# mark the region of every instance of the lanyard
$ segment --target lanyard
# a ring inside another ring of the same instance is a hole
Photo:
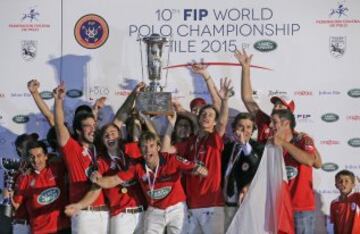
[[[235,149],[236,149],[238,144],[236,143],[234,143],[234,146],[233,146],[231,155],[226,171],[225,175],[226,177],[229,176],[235,163],[239,158],[240,153],[241,155],[242,149],[241,147],[238,152],[235,155]]]
[[[96,148],[95,146],[91,146],[93,147],[93,151],[92,151],[87,147],[83,146],[83,152],[82,152],[84,156],[89,156],[92,162],[92,164],[96,165],[96,161],[97,155]]]
[[[115,164],[115,168],[116,166],[118,170],[122,170],[126,166],[126,162],[124,154],[122,150],[120,150],[120,157],[119,157],[115,155],[110,154],[110,152],[108,152],[109,157],[110,155],[111,162]],[[120,161],[121,165],[119,165],[118,160]]]
[[[153,193],[155,186],[156,181],[159,167],[160,161],[156,167],[153,178],[153,179],[151,182],[150,173],[151,169],[146,165],[145,165],[147,181],[150,189],[150,197],[152,202],[153,197]]]
[[[199,159],[200,149],[204,142],[205,142],[207,138],[207,136],[205,140],[205,136],[200,139],[201,138],[197,135],[194,146],[195,151],[195,155],[193,156],[195,156],[194,160],[196,161],[200,161]]]

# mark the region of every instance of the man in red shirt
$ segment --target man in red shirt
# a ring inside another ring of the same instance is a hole
[[[202,176],[207,176],[207,169],[199,164],[187,160],[178,156],[159,152],[160,148],[156,135],[150,132],[145,132],[141,135],[139,143],[144,160],[142,162],[130,167],[128,171],[121,171],[115,176],[102,177],[95,172],[92,177],[93,182],[104,188],[111,188],[125,183],[134,179],[138,180],[149,205],[148,209],[145,214],[144,221],[144,232],[148,234],[153,233],[163,233],[166,228],[168,234],[181,233],[185,224],[186,207],[185,203],[186,197],[181,184],[181,171],[188,172],[193,172]]]
[[[294,115],[288,110],[274,110],[271,116],[272,120],[271,126],[275,136],[271,137],[272,144],[282,147],[283,151],[288,180],[288,185],[293,208],[296,233],[314,233],[315,223],[315,199],[313,189],[312,168],[316,160],[315,154],[316,150],[312,139],[308,135],[301,133],[297,133],[294,129],[296,124]]]
[[[64,84],[60,84],[57,88],[54,89],[55,109],[55,126],[58,143],[63,154],[64,161],[68,171],[69,183],[69,197],[70,203],[79,202],[91,187],[91,182],[88,177],[90,176],[92,171],[96,169],[97,165],[96,164],[97,153],[93,143],[94,141],[96,126],[95,118],[93,114],[86,112],[80,112],[75,115],[73,126],[74,134],[76,138],[71,137],[67,128],[64,124],[64,116],[63,105],[65,94],[65,89]],[[106,207],[104,197],[101,192],[97,199],[94,203],[80,211],[78,214],[71,217],[72,231],[74,233],[92,233],[97,234],[108,233],[108,223],[109,215],[107,205]]]
[[[356,192],[352,192],[355,186],[355,175],[350,171],[346,170],[342,170],[336,174],[335,179],[335,187],[340,191],[340,196],[336,199],[331,202],[330,213],[330,220],[333,225],[333,229],[335,234],[355,234],[360,233],[360,193]]]
[[[221,155],[224,144],[222,138],[225,132],[228,119],[228,99],[232,89],[230,80],[226,79],[221,81],[221,87],[219,94],[221,99],[220,115],[214,106],[208,105],[202,107],[198,116],[198,121],[200,129],[198,134],[190,137],[189,139],[174,146],[171,145],[171,135],[176,121],[176,117],[169,117],[169,125],[163,140],[163,152],[173,153],[177,153],[191,161],[196,161],[206,167],[209,171],[209,177],[204,178],[192,177],[185,175],[185,189],[187,197],[187,203],[189,208],[188,233],[224,233],[224,202],[221,184]]]
[[[245,50],[241,51],[237,50],[234,55],[237,60],[238,60],[242,67],[241,82],[241,97],[244,104],[246,108],[255,118],[256,125],[258,130],[258,135],[257,140],[259,143],[266,144],[268,138],[272,135],[270,127],[271,120],[270,116],[263,112],[259,106],[253,98],[253,90],[251,85],[250,74],[250,70],[252,55],[248,56]],[[293,100],[288,100],[287,96],[273,96],[270,100],[273,105],[273,110],[286,109],[293,113],[295,109],[295,104]],[[321,168],[321,158],[319,153],[316,149],[316,160],[312,167],[317,168]]]
[[[41,233],[47,234],[52,233],[71,233],[70,228],[70,221],[63,212],[64,208],[68,201],[67,189],[65,171],[65,166],[62,160],[47,165],[47,159],[48,161],[46,145],[42,142],[34,141],[27,145],[28,149],[27,150],[31,162],[32,168],[31,170],[19,176],[13,202],[15,209],[19,208],[23,203],[25,206],[30,219],[31,232],[36,234]]]
[[[103,190],[105,196],[110,210],[110,233],[143,233],[143,212],[145,209],[145,200],[139,184],[135,179],[122,186],[118,186]],[[100,137],[105,148],[103,155],[97,159],[98,171],[102,176],[114,176],[120,171],[127,171],[136,161],[130,156],[124,153],[120,130],[113,122],[108,124],[104,125],[100,131]],[[71,216],[78,212],[83,208],[94,202],[101,192],[101,188],[94,184],[91,189],[82,200],[74,204],[71,204],[66,207],[65,213]]]

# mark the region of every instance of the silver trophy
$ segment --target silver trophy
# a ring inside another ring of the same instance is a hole
[[[15,182],[15,175],[19,173],[20,163],[20,159],[0,158],[0,169],[4,169],[4,184],[6,189],[10,192],[14,191]],[[8,217],[12,217],[12,209],[11,198],[6,196],[0,204],[0,207],[2,207],[3,216],[4,215]]]
[[[136,109],[145,113],[154,115],[167,114],[171,114],[171,92],[163,92],[163,88],[160,84],[161,77],[162,71],[162,60],[163,48],[164,44],[168,42],[168,40],[166,37],[162,37],[158,34],[152,34],[148,36],[141,39],[146,45],[147,62],[148,78],[150,79],[150,83],[143,93],[142,91],[137,97],[136,102]]]

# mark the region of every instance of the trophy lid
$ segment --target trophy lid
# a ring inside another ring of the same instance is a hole
[[[165,37],[160,36],[160,34],[154,33],[149,36],[144,37],[143,40],[144,42],[149,43],[157,43],[162,42],[160,43],[168,42],[168,39]]]

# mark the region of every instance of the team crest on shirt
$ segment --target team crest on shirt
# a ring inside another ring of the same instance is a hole
[[[294,167],[290,166],[286,166],[286,168],[287,176],[288,180],[294,179],[298,174],[298,169]]]
[[[358,205],[354,202],[352,202],[351,205],[351,209],[352,211],[356,210],[357,206]]]
[[[171,192],[172,188],[171,186],[167,186],[165,187],[159,188],[152,191],[148,191],[147,193],[151,198],[155,200],[159,200],[164,198]]]
[[[61,193],[59,188],[58,187],[54,187],[44,190],[38,197],[37,202],[41,205],[47,205],[52,203],[59,198],[60,194]]]

